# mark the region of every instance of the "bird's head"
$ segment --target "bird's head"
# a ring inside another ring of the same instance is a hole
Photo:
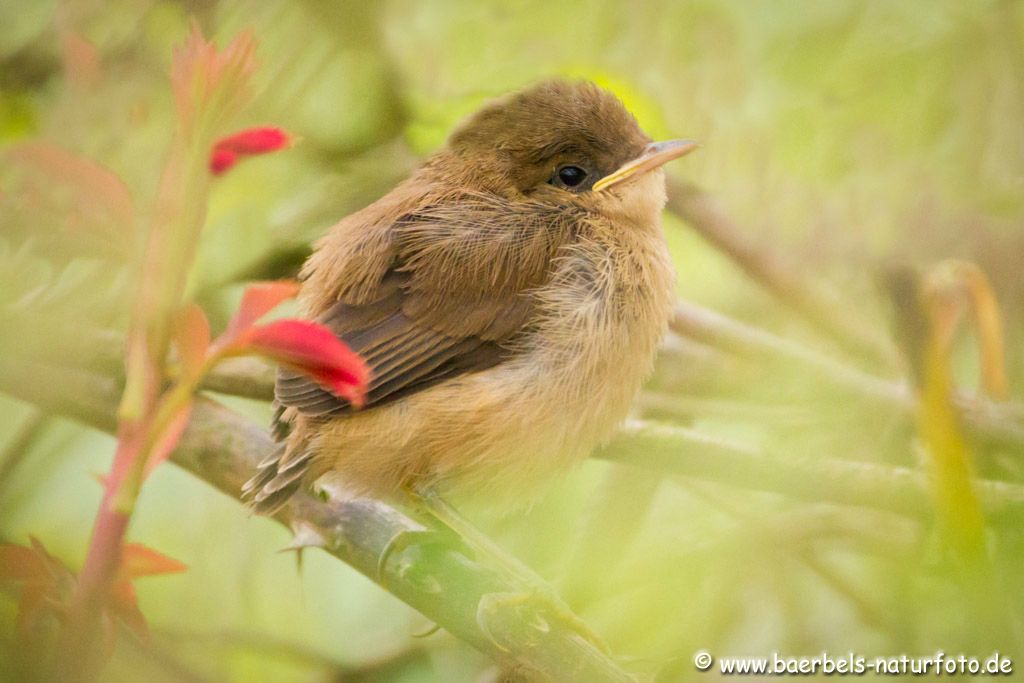
[[[643,216],[660,209],[664,201],[664,175],[658,170],[665,163],[692,151],[697,145],[688,139],[654,143],[640,128],[635,119],[615,96],[591,83],[550,80],[494,101],[469,118],[450,138],[447,152],[458,157],[459,183],[511,199],[528,198],[533,201],[575,207],[589,211]]]

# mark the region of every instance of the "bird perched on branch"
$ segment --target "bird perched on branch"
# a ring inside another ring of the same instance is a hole
[[[367,362],[373,376],[361,411],[306,376],[281,371],[275,387],[284,444],[245,487],[255,509],[268,513],[285,503],[298,487],[331,472],[351,491],[383,498],[431,493],[522,499],[553,474],[582,460],[621,423],[652,364],[673,305],[674,273],[659,219],[666,197],[662,165],[697,147],[685,139],[653,144],[616,97],[590,83],[553,80],[494,101],[469,118],[413,175],[383,198],[342,220],[323,238],[303,268],[300,302],[305,314],[327,325]]]

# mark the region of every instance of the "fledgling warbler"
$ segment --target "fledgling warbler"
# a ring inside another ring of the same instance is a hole
[[[327,325],[368,363],[373,375],[362,411],[303,376],[282,370],[276,384],[280,426],[289,431],[281,448],[245,487],[257,510],[268,512],[285,503],[298,487],[332,471],[349,490],[387,499],[402,491],[526,495],[535,484],[583,459],[622,422],[652,364],[673,304],[674,273],[659,219],[666,200],[662,165],[696,148],[689,140],[652,143],[618,99],[590,83],[553,80],[494,101],[469,118],[412,176],[378,201],[338,222],[322,240],[303,268],[300,302],[305,314]]]

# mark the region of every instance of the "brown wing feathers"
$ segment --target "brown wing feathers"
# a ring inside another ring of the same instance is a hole
[[[447,335],[420,324],[403,312],[390,298],[355,308],[341,303],[320,319],[366,361],[373,371],[367,395],[367,408],[382,404],[406,394],[411,388],[421,389],[449,376],[456,367],[463,372],[488,367],[500,361],[501,349],[496,343],[473,336],[461,338]],[[304,376],[283,369],[279,374],[276,389],[277,400],[283,405],[296,408],[302,414],[313,417],[322,417],[352,410],[347,401],[328,392]],[[368,327],[359,326],[359,320],[374,316],[359,310],[369,306],[378,311],[389,304],[397,309],[386,318]],[[472,364],[453,364],[452,360],[475,351]]]
[[[394,259],[375,290],[358,305],[342,298],[318,318],[366,360],[372,371],[366,407],[371,408],[461,374],[491,367],[502,360],[506,343],[520,331],[531,315],[530,290],[544,281],[551,257],[565,238],[563,225],[547,207],[532,214],[503,212],[497,199],[480,195],[423,209],[403,216],[391,228]],[[282,370],[276,386],[277,401],[313,418],[351,411],[349,404],[302,376]]]
[[[337,291],[337,299],[324,305],[318,318],[367,362],[372,372],[365,409],[370,409],[458,376],[492,367],[511,354],[510,343],[529,323],[533,308],[530,292],[544,283],[557,248],[570,238],[566,217],[538,204],[534,213],[524,212],[520,201],[515,212],[505,211],[501,198],[474,194],[437,204],[404,215],[389,226],[345,223],[328,240],[351,239],[346,260],[332,263],[311,258],[309,279],[318,279],[319,291]],[[284,503],[299,486],[314,457],[308,449],[284,447],[265,461],[244,488],[257,510],[268,514]],[[276,384],[279,420],[285,408],[293,408],[307,418],[322,419],[352,411],[352,406],[306,377],[281,369]],[[275,435],[283,438],[288,431],[284,422],[275,423]],[[374,253],[363,255],[358,244],[365,244]],[[381,261],[382,252],[391,254],[391,262]],[[347,278],[353,272],[362,277]]]

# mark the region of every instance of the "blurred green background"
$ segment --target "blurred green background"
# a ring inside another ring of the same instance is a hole
[[[652,137],[695,137],[704,148],[667,169],[676,180],[697,184],[722,203],[750,243],[833,299],[836,315],[857,319],[891,351],[887,304],[878,276],[894,260],[926,265],[949,256],[974,261],[989,275],[1005,313],[1011,389],[1024,381],[1024,3],[1008,1],[803,2],[378,2],[193,0],[9,0],[0,4],[0,145],[40,138],[100,163],[124,180],[142,217],[151,203],[175,118],[167,77],[172,47],[182,42],[193,19],[222,44],[247,27],[259,40],[256,100],[237,125],[279,125],[302,139],[292,150],[246,162],[216,182],[192,288],[217,327],[227,319],[246,279],[287,275],[327,226],[385,193],[443,141],[459,120],[489,98],[553,75],[591,79],[617,92]],[[568,476],[523,517],[480,512],[480,523],[557,585],[631,667],[673,680],[701,679],[690,663],[694,651],[758,655],[858,651],[868,656],[945,651],[991,655],[936,547],[933,526],[888,513],[819,504],[593,461]],[[313,552],[297,573],[286,532],[170,465],[147,483],[130,536],[188,564],[187,573],[139,582],[140,602],[155,635],[151,647],[122,638],[107,674],[110,680],[350,681],[477,681],[495,674],[488,660],[445,633],[418,638],[431,624],[347,567]],[[713,348],[676,339],[686,352],[660,368],[653,386],[682,405],[665,416],[714,434],[798,455],[914,466],[913,424],[865,399],[832,391],[807,370],[782,362],[739,363]],[[70,228],[57,177],[45,202],[32,202],[6,159],[0,180],[0,308],[33,308],[69,329],[124,329],[131,293],[123,268],[111,267],[107,252]],[[91,475],[107,468],[114,441],[0,394],[0,538],[22,544],[32,533],[73,567],[79,566],[101,491]],[[671,213],[665,227],[676,259],[680,296],[829,354],[840,352]],[[1010,523],[992,531],[995,563],[1007,571],[1006,604],[1016,620],[1024,613],[1024,587],[1013,571],[1024,559],[1024,537]],[[73,358],[76,342],[10,324],[0,335],[0,351],[9,361],[57,342]],[[1011,481],[1024,478],[1021,447],[980,446],[982,473]],[[957,344],[957,378],[968,391],[978,383],[970,338]],[[0,669],[13,640],[14,600],[0,595]],[[891,380],[905,375],[894,353],[888,362],[849,361]],[[224,399],[261,422],[269,420],[269,405]]]

